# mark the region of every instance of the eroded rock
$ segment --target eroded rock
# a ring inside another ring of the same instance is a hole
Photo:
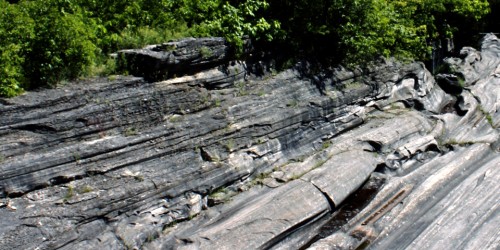
[[[293,69],[260,77],[250,74],[242,62],[231,61],[226,43],[220,39],[189,39],[122,53],[148,81],[134,77],[119,77],[115,80],[97,79],[85,84],[73,84],[63,88],[30,93],[0,102],[0,244],[3,249],[270,249],[350,249],[360,247],[379,249],[463,248],[498,247],[496,228],[500,217],[497,192],[500,157],[499,122],[499,40],[489,34],[484,40],[482,50],[463,49],[464,59],[448,59],[451,71],[435,80],[421,63],[402,64],[389,60],[366,69],[348,70],[341,67],[312,79]],[[445,86],[456,83],[459,92]],[[209,47],[213,54],[201,53]],[[154,65],[145,62],[156,57]]]

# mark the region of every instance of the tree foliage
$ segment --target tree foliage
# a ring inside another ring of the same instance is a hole
[[[10,97],[22,93],[24,85],[26,81],[25,73],[23,67],[25,60],[25,55],[30,49],[30,40],[34,33],[34,22],[28,15],[25,10],[12,5],[4,1],[0,1],[0,81],[0,96],[6,96]]]
[[[107,55],[120,49],[140,47],[146,44],[159,43],[170,39],[191,36],[223,36],[237,48],[242,49],[244,38],[248,37],[272,48],[287,49],[288,56],[296,54],[353,63],[363,62],[382,55],[425,60],[430,54],[431,42],[458,34],[465,34],[456,31],[470,32],[489,11],[489,3],[498,9],[498,0],[398,0],[180,0],[132,0],[126,1],[104,0],[28,0],[12,1],[0,0],[0,96],[15,96],[25,89],[54,85],[63,80],[76,78],[82,76],[110,72],[102,67],[107,60]]]
[[[296,42],[296,46],[323,55],[328,52],[330,57],[338,57],[353,63],[370,60],[377,56],[396,56],[402,58],[426,59],[430,53],[430,41],[452,36],[456,30],[475,22],[488,13],[489,9],[488,1],[484,0],[345,0],[325,1],[321,0],[301,1],[276,0],[271,1],[271,5],[288,37],[286,38]]]
[[[99,52],[96,43],[96,31],[95,24],[92,20],[85,17],[80,6],[73,4],[69,1],[60,0],[56,1],[50,0],[39,0],[39,1],[25,3],[35,24],[34,29],[34,35],[30,42],[30,49],[27,53],[25,65],[25,75],[31,79],[30,84],[51,85],[66,79],[73,79],[81,75],[86,73],[95,61]]]

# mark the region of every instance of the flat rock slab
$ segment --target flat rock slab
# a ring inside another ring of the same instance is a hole
[[[237,207],[232,211],[228,211],[218,219],[208,225],[200,227],[196,236],[190,237],[183,241],[195,241],[194,245],[199,249],[251,249],[266,248],[275,244],[279,238],[283,238],[299,225],[305,225],[318,219],[331,210],[328,200],[315,186],[310,183],[300,180],[295,180],[286,185],[277,188],[256,199],[250,201],[242,207]]]
[[[339,206],[344,200],[361,186],[368,178],[375,169],[378,163],[376,155],[372,152],[358,150],[345,152],[333,156],[321,166],[311,171],[302,177],[300,178],[310,182],[328,197],[335,206]]]

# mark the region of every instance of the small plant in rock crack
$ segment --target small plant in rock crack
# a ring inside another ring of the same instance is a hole
[[[213,56],[213,51],[209,48],[205,46],[204,46],[200,48],[200,55],[201,55],[203,59],[207,59]]]
[[[328,148],[332,145],[330,141],[325,141],[324,143],[323,141],[322,148],[323,150]]]
[[[173,44],[168,44],[167,46],[166,44],[165,50],[169,52],[175,51],[177,49],[177,45]]]
[[[262,144],[266,142],[267,141],[263,138],[258,138],[257,140],[257,144]]]
[[[484,117],[490,126],[493,127],[493,118],[489,112],[484,109],[484,107],[480,105],[479,108],[479,112],[480,110],[482,114],[483,112]]]
[[[80,189],[80,193],[88,193],[93,191],[93,188],[91,186],[87,185],[86,185]]]
[[[116,75],[109,75],[108,77],[108,81],[114,81],[118,79],[118,76]]]
[[[73,186],[69,185],[66,193],[63,199],[63,202],[66,202],[73,197],[75,193],[74,188]]]
[[[79,153],[75,152],[73,152],[72,157],[73,155],[73,159],[78,163],[80,161],[81,157]]]
[[[298,107],[299,103],[297,100],[293,100],[289,101],[286,105],[288,107],[294,108]]]
[[[134,178],[135,180],[140,182],[144,181],[144,176],[140,175],[135,175]]]
[[[263,90],[259,90],[257,93],[258,96],[261,97],[265,95],[267,93]]]
[[[244,96],[248,95],[248,91],[245,88],[245,83],[243,82],[239,82],[236,84],[237,90],[238,88],[237,96]]]
[[[201,98],[201,102],[203,105],[207,105],[210,104],[211,96],[208,92],[207,94],[202,95]]]
[[[321,160],[317,162],[316,162],[313,167],[312,169],[315,169],[323,165],[327,160]]]
[[[230,140],[227,140],[224,146],[228,151],[232,151],[235,147],[235,143],[233,139],[228,139]]]
[[[297,174],[293,174],[290,178],[289,180],[292,181],[292,180],[296,180],[302,177],[305,173],[301,174],[295,173]]]
[[[365,84],[363,84],[359,82],[355,81],[350,83],[345,84],[344,89],[345,90],[351,90],[360,88]]]
[[[198,216],[200,214],[190,214],[186,220],[189,220],[187,221],[192,220]]]
[[[165,224],[162,229],[162,233],[165,234],[169,233],[171,228],[177,227],[176,226],[178,222],[176,221],[172,221],[172,222]]]
[[[175,114],[173,115],[169,118],[169,122],[174,123],[179,122],[183,120],[183,117],[180,115]]]
[[[220,107],[221,105],[221,100],[220,99],[216,99],[214,103],[215,108],[216,107]]]
[[[464,79],[461,77],[456,78],[458,79],[457,84],[458,82],[458,87],[459,85],[462,89],[466,87],[465,83],[465,79]]]
[[[486,118],[489,124],[493,127],[494,126],[493,119],[491,115],[492,114],[487,113],[486,116]]]
[[[133,127],[128,127],[124,132],[124,134],[126,137],[133,136],[138,134],[137,130]]]
[[[265,179],[270,177],[272,173],[272,171],[269,172],[261,173],[256,176],[255,179],[254,179],[250,182],[250,186],[260,185],[264,185],[264,181]]]
[[[225,202],[232,192],[228,187],[223,186],[216,189],[210,194],[208,198],[211,199],[218,199],[223,201],[224,202]]]
[[[159,236],[158,233],[151,233],[153,234],[149,234],[147,237],[146,242],[152,242],[156,239],[160,237]]]
[[[493,118],[491,114],[485,110],[483,106],[479,106],[479,110],[485,115],[485,118],[489,124],[493,127],[494,125]]]

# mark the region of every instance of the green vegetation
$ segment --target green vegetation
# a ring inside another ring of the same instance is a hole
[[[458,84],[462,89],[466,87],[466,84],[465,79],[461,78],[463,77],[458,77]]]
[[[213,52],[210,49],[210,48],[204,46],[200,48],[200,53],[203,59],[205,59],[209,58],[213,56]]]
[[[233,139],[227,139],[229,140],[225,141],[224,147],[230,152],[233,152],[231,151],[235,150],[236,145]]]
[[[340,61],[350,63],[362,63],[379,56],[395,56],[401,59],[426,59],[430,56],[432,42],[451,37],[463,31],[477,30],[486,23],[478,21],[490,11],[489,3],[495,11],[500,4],[497,0],[341,0],[334,1],[308,0],[289,1],[283,0],[161,0],[157,1],[143,0],[118,1],[72,0],[28,0],[12,1],[0,0],[0,96],[14,97],[27,89],[42,87],[52,87],[66,80],[95,75],[107,75],[115,73],[115,62],[108,55],[120,49],[141,47],[147,44],[160,43],[172,39],[190,36],[223,36],[235,46],[235,53],[240,56],[243,51],[244,37],[250,37],[260,49],[279,48],[284,51],[283,62],[290,63],[292,57],[306,57]],[[210,57],[212,51],[202,48],[199,53],[205,58]],[[489,22],[494,23],[496,18],[488,18]]]
[[[249,94],[245,87],[245,82],[241,81],[235,84],[237,89],[238,89],[237,96],[245,96]]]
[[[270,178],[270,177],[273,172],[274,171],[269,171],[271,172],[266,172],[260,173],[249,183],[249,187],[254,187],[252,186],[260,185],[261,186],[265,184],[265,182],[264,184],[265,179]]]
[[[325,163],[326,163],[326,162],[329,158],[327,159],[318,161],[313,165],[312,169],[315,169],[321,166]]]
[[[144,176],[139,174],[135,175],[134,174],[134,179],[139,182],[143,182],[144,180]]]
[[[124,134],[126,137],[133,136],[138,134],[138,132],[135,127],[128,127],[124,132]]]
[[[323,150],[328,148],[332,145],[330,141],[325,141],[324,143],[323,141],[322,148]]]
[[[91,186],[87,185],[83,186],[80,190],[80,193],[85,194],[83,193],[88,193],[93,191],[93,188]]]
[[[487,0],[340,0],[336,1],[306,0],[291,1],[277,0],[271,1],[271,9],[275,11],[273,17],[279,20],[289,45],[306,55],[321,55],[328,58],[333,57],[348,63],[359,63],[371,60],[378,56],[394,56],[401,59],[427,59],[431,52],[431,42],[451,37],[459,28],[476,26],[478,20],[489,12],[489,5]]]
[[[220,99],[216,99],[214,102],[214,106],[216,107],[220,107],[221,105],[221,100]]]
[[[170,115],[169,122],[174,123],[182,121],[184,119],[182,115],[175,114],[171,116]]]
[[[493,117],[492,116],[489,112],[485,110],[483,106],[481,106],[480,104],[479,109],[483,114],[485,117],[485,118],[490,126],[494,127]]]
[[[231,191],[229,188],[225,187],[219,187],[219,188],[213,191],[209,196],[209,198],[213,200],[217,200],[218,202],[225,203],[229,201],[230,201],[231,197],[235,195],[235,192]]]
[[[343,87],[345,88],[342,90],[352,90],[359,89],[364,86],[364,84],[356,81],[352,81],[354,82],[346,83]]]
[[[63,201],[64,203],[68,201],[70,199],[75,195],[75,191],[73,186],[69,185],[66,193],[64,196]]]
[[[76,161],[78,163],[80,161],[81,157],[79,153],[77,152],[73,152],[72,154],[74,161]]]
[[[286,105],[288,107],[295,108],[299,106],[299,104],[298,100],[294,99],[290,100]]]

